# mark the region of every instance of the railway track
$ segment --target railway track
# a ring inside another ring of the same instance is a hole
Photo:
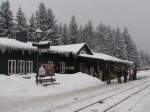
[[[103,111],[105,112],[109,111],[109,110],[118,105],[124,101],[128,99],[137,94],[145,89],[148,89],[146,88],[150,87],[150,83],[149,85],[147,85],[143,88],[139,90],[125,98],[113,105],[105,110]]]
[[[91,104],[83,107],[74,111],[75,112],[82,112],[83,111],[84,112],[85,109],[89,109],[88,108],[97,104],[99,104],[99,106],[103,105],[103,101],[104,102],[109,99],[111,99],[111,98],[121,94],[121,93],[125,93],[133,89],[138,88],[140,87],[138,86],[143,86],[141,88],[135,91],[131,94],[127,96],[119,101],[113,104],[102,111],[102,112],[106,112],[110,110],[114,107],[118,105],[124,101],[137,94],[145,89],[148,89],[146,88],[150,87],[150,83],[148,84],[145,83],[149,82],[147,81],[145,81],[141,83],[133,86],[133,87],[127,89],[117,93],[118,94],[115,93],[112,95],[99,100],[98,101]],[[143,84],[147,84],[145,85]],[[98,110],[97,112],[99,112]]]
[[[83,102],[87,100],[88,101],[87,99],[91,99],[104,94],[111,93],[113,91],[117,91],[115,92],[114,93],[110,95],[106,95],[105,97],[98,99],[100,100],[96,99],[98,100],[94,102],[92,102],[89,104],[79,108],[78,107],[75,109],[73,109],[73,112],[80,112],[81,110],[85,110],[84,109],[96,104],[104,101],[119,94],[123,93],[127,91],[129,91],[135,88],[148,82],[149,82],[149,79],[146,79],[143,83],[143,80],[139,80],[137,85],[137,82],[136,84],[132,82],[128,83],[127,84],[116,88],[115,86],[115,88],[106,90],[107,91],[100,92],[94,95],[80,99],[79,99],[75,102],[70,102],[62,105],[56,106],[58,107],[51,108],[49,112],[57,111],[58,109],[58,112],[62,112],[59,110],[63,110],[63,109],[78,103]],[[130,85],[130,83],[133,83],[133,85]],[[119,90],[120,89],[122,90]]]

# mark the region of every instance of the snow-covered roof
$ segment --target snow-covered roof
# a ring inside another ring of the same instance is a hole
[[[100,53],[93,53],[93,55],[83,54],[78,55],[81,57],[86,57],[91,58],[100,59],[106,61],[119,62],[132,64],[132,62],[123,60],[120,59],[106,54]]]
[[[86,45],[86,43],[79,43],[81,44],[76,44],[66,45],[54,46],[50,46],[50,51],[52,51],[60,53],[66,53],[70,52],[74,54],[77,54],[84,45]]]
[[[4,37],[0,37],[0,48],[3,52],[4,51],[8,48],[16,49],[29,50],[36,50],[36,47],[33,47],[31,42],[26,43],[18,41],[19,40],[13,39],[12,39]]]
[[[83,46],[88,45],[85,43],[81,43],[79,44],[75,44],[67,45],[53,46],[50,47],[50,51],[61,53],[70,53],[70,52],[74,54],[76,54],[80,51]],[[93,53],[92,51],[93,55],[85,54],[79,54],[80,57],[85,57],[98,59],[106,61],[118,62],[132,64],[132,62],[124,60],[122,60],[113,56],[107,55],[108,54],[98,53]]]

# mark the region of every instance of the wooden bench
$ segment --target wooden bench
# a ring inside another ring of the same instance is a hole
[[[55,82],[56,80],[56,79],[52,77],[56,75],[51,75],[53,76],[49,75],[39,75],[39,81],[38,79],[39,83],[40,83],[44,86],[55,84],[60,84]]]

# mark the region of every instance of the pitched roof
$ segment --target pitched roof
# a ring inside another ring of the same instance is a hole
[[[122,60],[116,57],[105,54],[101,53],[93,53],[93,55],[83,54],[78,55],[81,57],[85,57],[89,58],[98,59],[106,61],[119,62],[125,63],[132,64],[132,62],[124,60]]]
[[[66,45],[54,46],[50,46],[50,51],[52,51],[60,53],[67,53],[72,52],[70,53],[76,54],[87,44],[85,43],[79,43],[81,44],[76,44]]]

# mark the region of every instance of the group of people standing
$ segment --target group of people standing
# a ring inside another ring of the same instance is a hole
[[[121,84],[121,77],[125,78],[124,79],[124,83],[126,83],[129,76],[129,80],[136,80],[137,68],[137,66],[133,65],[133,66],[129,68],[128,66],[118,66],[114,68],[112,69],[114,70],[110,70],[110,67],[107,65],[105,65],[105,68],[103,74],[105,77],[105,79],[108,85],[109,83],[110,85],[112,77],[111,76],[112,73],[115,74],[116,77],[117,75],[118,83]]]

